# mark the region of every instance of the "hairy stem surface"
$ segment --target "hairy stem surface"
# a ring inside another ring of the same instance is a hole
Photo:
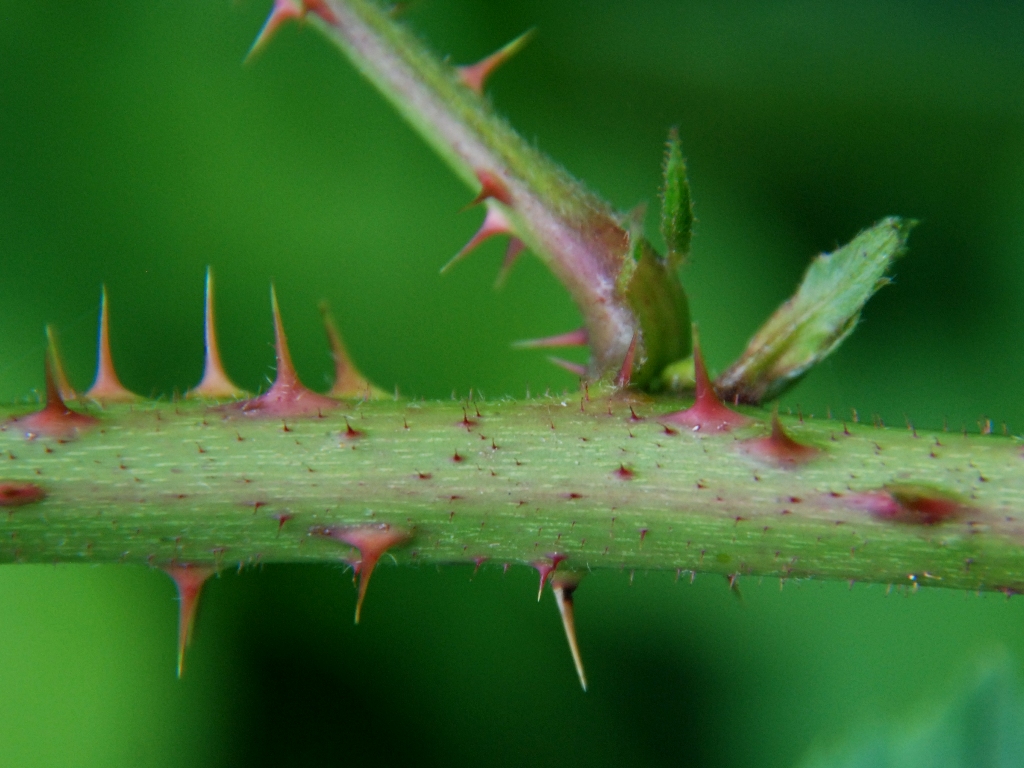
[[[732,433],[703,435],[664,425],[662,418],[673,405],[652,400],[575,397],[477,403],[368,401],[316,419],[264,420],[193,402],[117,405],[98,413],[100,423],[72,441],[25,437],[17,422],[6,418],[0,436],[0,489],[8,493],[0,521],[0,561],[190,563],[224,566],[276,561],[356,561],[352,534],[362,526],[387,526],[408,535],[389,550],[399,562],[553,563],[563,570],[602,567],[678,569],[744,576],[814,577],[1011,591],[1024,590],[1024,477],[1018,443],[1007,437],[918,432],[790,417],[781,420],[790,437],[821,451],[799,466],[771,463],[750,448],[769,431],[762,411],[750,410],[755,423]]]

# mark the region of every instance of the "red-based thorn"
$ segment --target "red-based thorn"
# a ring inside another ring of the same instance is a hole
[[[460,66],[456,68],[459,76],[463,83],[478,94],[482,95],[485,82],[494,71],[522,49],[532,38],[535,32],[531,29],[513,40],[492,54],[472,65]]]
[[[215,567],[190,564],[167,566],[163,568],[175,583],[178,593],[179,611],[177,647],[177,676],[181,678],[184,668],[185,651],[191,641],[201,591],[208,578],[216,573]]]
[[[412,536],[409,531],[385,524],[348,527],[318,529],[316,532],[347,544],[359,550],[360,558],[354,567],[359,579],[358,595],[354,620],[357,625],[360,621],[361,611],[368,585],[374,569],[381,556],[390,548],[407,542]]]
[[[246,55],[244,63],[248,64],[258,56],[266,47],[277,30],[286,22],[291,19],[301,19],[305,11],[291,0],[274,0],[272,9],[264,24]]]
[[[332,357],[335,365],[335,375],[334,382],[327,395],[336,398],[361,398],[378,397],[383,394],[366,379],[351,361],[341,335],[334,320],[327,302],[323,301],[319,306]]]
[[[271,299],[275,333],[276,377],[270,389],[263,395],[237,403],[233,406],[246,415],[270,418],[277,418],[311,416],[319,416],[325,411],[339,407],[339,403],[334,399],[311,391],[302,384],[297,375],[290,354],[282,322],[275,289],[272,284],[271,289]]]
[[[330,25],[337,25],[339,22],[338,18],[327,0],[302,0],[303,8],[305,12],[311,12],[320,17],[326,23]]]
[[[204,337],[205,347],[205,360],[203,377],[198,385],[186,393],[187,398],[207,398],[216,399],[240,397],[245,393],[229,379],[223,367],[216,335],[214,298],[214,280],[211,268],[207,267],[205,290]]]
[[[539,602],[543,593],[543,589],[561,561],[567,560],[567,556],[559,553],[551,553],[547,558],[533,562],[532,566],[538,571],[540,579],[537,600]]]
[[[550,581],[565,632],[576,671],[583,691],[587,691],[587,681],[577,640],[574,617],[574,593],[578,586],[582,577],[580,573],[569,571],[560,571],[552,574]]]
[[[46,384],[46,400],[43,408],[33,413],[17,418],[15,422],[27,438],[32,439],[41,436],[64,440],[74,439],[79,432],[98,423],[98,419],[69,409],[62,398],[56,382],[53,370],[52,351],[48,350],[44,363]]]
[[[498,175],[486,170],[478,170],[475,174],[481,186],[480,193],[462,210],[466,210],[489,199],[493,199],[511,207],[512,203],[511,194],[506,185]]]
[[[512,234],[511,224],[503,213],[493,206],[488,206],[488,210],[480,227],[476,233],[465,246],[440,269],[441,275],[450,270],[453,266],[467,256],[482,243],[493,236],[508,234]]]
[[[821,453],[820,449],[799,443],[786,433],[778,417],[777,407],[772,416],[771,434],[767,437],[751,438],[740,443],[740,449],[746,453],[760,460],[785,468],[791,468],[810,461]]]
[[[693,348],[696,391],[694,405],[687,409],[669,414],[660,421],[685,426],[699,432],[723,432],[748,425],[752,420],[730,409],[723,404],[715,392],[706,370],[699,345],[699,341],[695,331]]]
[[[516,236],[512,236],[508,243],[501,267],[495,281],[495,288],[499,288],[503,286],[507,278],[518,259],[525,250],[526,246],[523,240]]]
[[[110,348],[109,335],[109,313],[106,286],[102,287],[98,349],[97,373],[93,384],[85,396],[101,402],[133,402],[139,399],[138,396],[126,389],[121,383],[115,371]]]
[[[40,486],[26,482],[2,482],[0,486],[0,507],[17,507],[41,501],[46,497],[46,493]]]
[[[548,356],[548,360],[555,365],[581,378],[587,377],[587,367],[555,356]]]
[[[70,384],[65,372],[63,362],[59,349],[56,332],[51,325],[46,325],[47,347],[53,374],[58,391],[64,400],[73,400],[77,398],[77,394]]]
[[[638,331],[634,331],[631,341],[615,381],[617,387],[624,388],[629,385],[633,368],[638,338]]]
[[[866,511],[878,519],[907,524],[926,525],[934,525],[958,518],[970,511],[970,507],[958,498],[941,490],[927,486],[908,484],[892,484],[876,490],[848,494],[842,497],[841,505]]]
[[[512,347],[525,349],[540,348],[552,348],[585,346],[589,343],[588,332],[584,327],[576,330],[548,337],[518,341],[513,343]]]

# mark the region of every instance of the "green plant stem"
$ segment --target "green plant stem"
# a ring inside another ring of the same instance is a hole
[[[657,417],[678,405],[651,401],[570,397],[513,402],[363,402],[321,418],[290,421],[258,420],[194,403],[156,403],[112,407],[100,413],[101,423],[72,442],[24,438],[16,422],[6,421],[0,436],[0,483],[28,482],[46,493],[43,500],[5,508],[0,520],[0,562],[191,563],[236,566],[261,562],[333,562],[353,558],[354,550],[319,531],[382,523],[410,532],[408,541],[390,551],[399,562],[450,563],[487,559],[496,563],[530,563],[566,557],[560,568],[678,569],[729,575],[843,579],[1018,591],[1024,588],[1024,478],[1017,442],[1007,437],[905,431],[814,419],[782,419],[792,436],[823,451],[805,466],[785,469],[763,463],[742,451],[742,440],[768,432],[763,420],[737,433],[701,436],[684,431],[668,434]],[[958,517],[933,526],[879,519],[855,500],[886,486],[914,483],[963,500]]]
[[[629,260],[629,235],[609,207],[522,138],[492,110],[488,102],[460,81],[456,68],[440,60],[378,4],[367,0],[323,3],[330,13],[310,13],[306,15],[393,104],[393,105],[472,189],[479,191],[481,172],[499,180],[508,193],[506,201],[488,200],[510,221],[515,235],[522,239],[547,265],[570,293],[583,315],[592,353],[591,373],[595,378],[618,370],[641,323],[619,285],[620,274]]]

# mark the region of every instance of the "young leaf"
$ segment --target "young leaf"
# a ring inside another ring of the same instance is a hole
[[[682,262],[689,255],[694,217],[685,163],[681,151],[678,131],[674,126],[669,133],[663,171],[662,209],[661,232],[666,243],[669,263],[674,266]]]
[[[877,290],[889,282],[885,275],[893,261],[905,252],[907,236],[916,222],[889,216],[862,233],[849,243],[831,254],[821,254],[811,263],[796,294],[780,306],[750,341],[742,356],[718,377],[715,387],[724,400],[733,402],[757,404],[776,398],[795,383],[815,365],[831,354],[854,329],[864,305]]]
[[[672,261],[660,258],[651,244],[640,235],[634,238],[633,256],[635,265],[629,274],[625,294],[641,328],[641,348],[634,361],[631,382],[635,387],[646,388],[652,385],[660,386],[660,376],[666,367],[689,356],[692,351],[691,326],[688,301]]]

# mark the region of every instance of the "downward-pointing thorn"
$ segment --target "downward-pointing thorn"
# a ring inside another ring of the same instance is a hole
[[[256,58],[266,47],[277,30],[289,19],[301,19],[303,15],[303,9],[290,0],[274,0],[272,9],[264,24],[246,55],[243,63],[248,64]]]
[[[499,288],[503,286],[512,269],[520,256],[526,248],[525,242],[516,236],[512,236],[509,241],[502,264],[495,282],[495,288]]]
[[[110,349],[109,334],[109,316],[107,292],[105,284],[102,288],[98,350],[97,373],[93,384],[85,396],[101,402],[133,402],[139,399],[138,396],[126,389],[120,382],[115,370]]]
[[[475,174],[481,186],[480,192],[463,210],[471,208],[489,199],[493,199],[511,207],[512,203],[511,195],[504,181],[498,175],[486,170],[478,170]]]
[[[59,349],[55,329],[50,325],[46,325],[46,331],[49,360],[57,389],[63,401],[76,399],[77,395],[67,379]]]
[[[578,677],[583,691],[587,692],[587,681],[577,640],[574,617],[574,593],[578,586],[582,575],[574,572],[566,571],[554,573],[551,578],[551,584]]]
[[[201,382],[185,395],[191,398],[237,398],[243,395],[243,391],[230,380],[223,367],[216,335],[214,295],[214,280],[212,270],[208,266],[206,275],[205,292],[205,317],[204,322],[205,356],[204,372]]]
[[[513,343],[512,347],[522,349],[568,347],[585,346],[589,343],[588,336],[588,332],[584,327],[576,330],[548,337],[518,341]]]
[[[540,601],[543,593],[544,586],[550,579],[560,562],[566,559],[565,555],[555,553],[550,555],[546,558],[532,563],[533,567],[538,571],[539,577],[539,586],[537,598],[538,602]]]
[[[318,532],[357,548],[360,553],[360,559],[354,568],[359,578],[359,588],[354,620],[357,625],[360,621],[361,611],[370,578],[380,557],[390,548],[408,541],[411,535],[408,531],[385,524],[380,525],[367,525],[348,528],[334,528],[322,529]]]
[[[163,568],[175,583],[178,592],[179,610],[177,649],[177,677],[181,678],[184,668],[185,651],[190,644],[201,591],[207,579],[217,572],[215,567],[188,564],[168,566]]]
[[[450,270],[453,266],[464,258],[483,242],[493,236],[507,234],[512,234],[512,227],[505,215],[495,207],[489,205],[485,218],[479,229],[465,246],[440,269],[441,275]]]
[[[536,30],[530,29],[495,52],[476,63],[472,65],[460,66],[456,68],[459,76],[463,83],[478,94],[482,95],[485,82],[494,71],[522,49],[534,36]]]

